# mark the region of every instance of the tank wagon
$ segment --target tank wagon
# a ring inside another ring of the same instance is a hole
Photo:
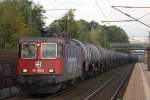
[[[109,50],[94,46],[95,45],[86,42],[82,42],[78,40],[74,39],[67,41],[65,39],[61,38],[35,37],[37,38],[27,38],[20,40],[19,47],[19,56],[17,69],[18,79],[20,83],[20,86],[23,91],[26,91],[32,93],[54,93],[61,89],[64,85],[73,84],[77,81],[75,80],[83,79],[86,77],[90,77],[95,75],[95,73],[98,73],[102,71],[106,71],[112,69],[114,65],[116,65],[128,63],[131,58],[128,54],[126,54]]]

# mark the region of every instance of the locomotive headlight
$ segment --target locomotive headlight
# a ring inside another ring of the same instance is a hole
[[[23,69],[23,70],[21,71],[25,73],[29,71],[27,69]]]
[[[38,43],[35,45],[38,47],[41,45]]]
[[[54,69],[49,69],[49,73],[54,73]]]

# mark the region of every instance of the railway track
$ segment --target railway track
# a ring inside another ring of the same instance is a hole
[[[133,67],[133,65],[125,65],[127,66],[119,67],[109,72],[104,73],[103,75],[97,76],[97,77],[93,79],[87,80],[87,82],[85,82],[81,83],[78,87],[73,90],[68,91],[65,93],[64,91],[64,94],[58,95],[55,97],[49,98],[45,100],[49,100],[80,100],[115,100],[120,89],[129,76],[132,71]],[[94,85],[95,83],[95,87]]]
[[[32,95],[25,96],[20,98],[16,97],[8,99],[9,100],[44,100],[116,100],[117,97],[118,99],[118,93],[120,93],[120,91],[125,82],[127,82],[128,77],[129,79],[130,74],[132,71],[134,64],[129,64],[131,65],[124,65],[120,67],[118,67],[108,72],[102,73],[102,74],[95,77],[87,80],[75,85],[76,86],[69,87],[66,89],[61,91],[56,94],[46,95]]]
[[[130,74],[132,71],[132,67],[130,68],[128,68],[124,70],[122,70],[116,74],[101,86],[99,87],[84,99],[85,100],[101,100],[99,99],[104,100],[115,100],[117,99],[117,95],[119,91],[128,78]]]

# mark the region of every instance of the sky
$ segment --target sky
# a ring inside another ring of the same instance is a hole
[[[133,41],[145,42],[147,40],[148,32],[149,30],[150,32],[150,28],[138,22],[132,21],[134,22],[122,22],[116,23],[112,22],[102,23],[102,21],[106,21],[123,20],[132,20],[132,19],[114,9],[110,6],[142,6],[146,7],[150,6],[150,0],[33,0],[36,4],[38,3],[43,6],[46,11],[46,12],[44,15],[46,16],[45,23],[46,21],[46,25],[48,25],[54,20],[61,18],[67,11],[68,10],[50,10],[53,9],[68,9],[73,8],[71,9],[76,9],[75,14],[75,18],[76,20],[83,19],[87,21],[91,21],[93,20],[99,23],[100,24],[105,25],[103,24],[110,25],[116,25],[124,29],[129,37],[130,40]],[[136,8],[117,8],[120,10],[134,17],[135,18],[140,18],[139,20],[148,25],[150,24],[150,8],[140,8],[142,9]]]

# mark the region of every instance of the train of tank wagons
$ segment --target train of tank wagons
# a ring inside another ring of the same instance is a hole
[[[80,80],[83,80],[98,74],[104,71],[107,71],[113,68],[118,65],[125,64],[132,62],[137,60],[136,57],[131,55],[114,51],[105,49],[101,47],[97,47],[94,45],[86,42],[82,42],[76,39],[68,40],[67,40],[63,38],[56,38],[40,37],[36,37],[34,38],[27,38],[20,40],[19,47],[19,56],[17,70],[18,78],[21,90],[24,91],[31,93],[55,93],[66,86],[72,84],[74,84]]]

